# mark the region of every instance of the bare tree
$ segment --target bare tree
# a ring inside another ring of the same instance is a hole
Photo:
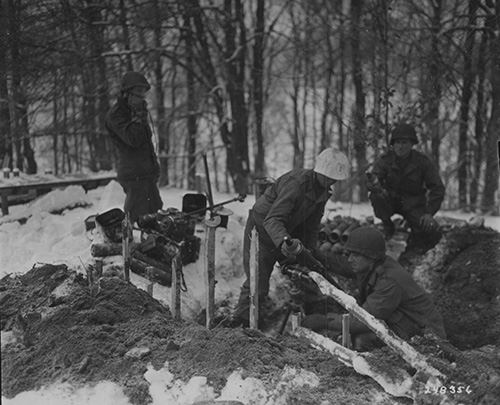
[[[489,120],[487,126],[485,147],[486,155],[486,164],[484,188],[483,192],[482,207],[483,212],[498,212],[498,207],[496,204],[496,193],[498,189],[499,177],[499,166],[498,147],[500,128],[500,0],[496,0],[492,12],[488,17],[487,24],[491,37],[490,42],[490,54],[492,58],[490,71],[491,89],[491,110]]]
[[[252,73],[253,95],[253,106],[255,118],[256,151],[254,167],[255,176],[260,177],[264,176],[266,171],[265,166],[265,154],[264,145],[263,122],[264,108],[263,85],[264,63],[263,53],[264,53],[265,5],[265,0],[257,0],[255,27],[254,31],[255,41],[253,47],[253,62]]]
[[[474,74],[472,68],[472,54],[475,38],[476,11],[478,7],[478,0],[472,0],[469,2],[468,17],[468,24],[464,47],[463,82],[460,109],[459,136],[458,169],[459,193],[459,207],[464,209],[467,205],[467,191],[468,177],[467,172],[468,166],[468,134],[469,112],[470,100],[472,96],[472,87],[474,78]]]
[[[12,148],[10,124],[11,123],[9,107],[9,98],[7,80],[8,66],[7,62],[8,50],[7,43],[8,45],[8,11],[7,9],[8,5],[7,0],[1,0],[0,3],[0,163],[1,167],[7,167],[9,164],[12,168]]]
[[[367,165],[366,152],[366,133],[365,110],[365,94],[363,84],[363,76],[362,61],[360,55],[360,42],[361,20],[363,5],[363,0],[353,0],[351,3],[351,44],[352,66],[352,77],[355,93],[355,104],[353,108],[353,141],[358,173],[366,169]],[[367,201],[368,195],[365,182],[361,182],[360,185],[359,197],[361,201]]]

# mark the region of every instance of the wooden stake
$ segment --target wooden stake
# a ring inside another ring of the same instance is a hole
[[[181,293],[180,273],[182,264],[180,256],[180,251],[178,248],[176,255],[172,258],[171,267],[171,275],[172,279],[171,290],[171,306],[172,314],[175,320],[181,320],[181,308],[180,291]]]
[[[292,313],[290,319],[291,319],[291,323],[292,331],[293,332],[295,333],[301,325],[302,318],[302,314],[299,312],[295,313]]]
[[[342,317],[342,346],[346,347],[347,348],[351,348],[350,324],[350,314],[343,314]]]
[[[146,268],[146,275],[149,282],[147,286],[147,293],[151,296],[153,296],[153,290],[154,284],[153,280],[154,268],[150,266],[149,266],[147,267]]]
[[[129,282],[130,278],[130,258],[129,239],[130,219],[129,212],[125,212],[125,217],[122,222],[122,250],[123,262],[124,280]]]
[[[95,260],[95,279],[98,279],[102,277],[103,269],[103,261],[101,260]]]
[[[258,255],[258,235],[255,227],[252,231],[251,236],[250,263],[249,267],[250,275],[250,305],[249,324],[250,328],[254,329],[258,329],[259,319],[259,269],[258,262],[259,264]]]
[[[214,314],[215,278],[215,235],[216,227],[206,226],[206,263],[205,280],[206,302],[206,327],[210,329],[211,327]]]

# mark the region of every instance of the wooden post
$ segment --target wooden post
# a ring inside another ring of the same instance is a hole
[[[258,235],[255,227],[252,231],[251,236],[250,263],[249,267],[250,275],[250,305],[249,324],[250,328],[254,329],[258,329],[259,319],[259,269],[258,262],[259,264],[258,255]]]
[[[130,258],[129,239],[130,219],[129,212],[125,212],[125,217],[122,222],[122,250],[123,262],[124,280],[128,282],[130,279]]]
[[[215,237],[216,227],[210,226],[206,226],[206,263],[205,280],[206,302],[206,327],[211,329],[214,313],[215,279]]]
[[[97,260],[95,260],[95,279],[98,279],[102,277],[103,271],[103,261],[99,259]]]
[[[146,276],[149,282],[148,281],[147,289],[147,293],[151,296],[153,296],[153,290],[154,284],[153,279],[154,269],[152,266],[148,266],[147,268],[146,266]]]
[[[175,320],[181,320],[181,304],[180,295],[181,289],[180,276],[180,272],[182,264],[180,255],[180,251],[178,248],[176,254],[172,259],[171,264],[171,275],[172,279],[171,284],[171,306],[172,314]]]
[[[1,203],[2,215],[4,215],[4,216],[9,214],[9,210],[8,197],[9,193],[8,190],[2,190],[1,193]]]
[[[302,318],[302,314],[299,312],[291,314],[291,318],[290,316],[291,322],[292,332],[295,333],[301,325]]]
[[[342,346],[346,347],[347,348],[351,348],[350,324],[350,315],[349,313],[347,314],[343,314],[342,317]]]

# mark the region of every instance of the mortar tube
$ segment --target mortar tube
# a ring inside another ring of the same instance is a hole
[[[350,225],[349,226],[342,234],[340,240],[343,245],[346,241],[347,242],[349,236],[352,231],[357,228],[361,226],[360,225],[358,221],[356,221]]]
[[[320,243],[327,242],[328,240],[328,238],[333,228],[328,223],[323,225],[318,234],[318,240]]]
[[[332,244],[336,244],[335,243],[340,241],[342,233],[349,227],[350,223],[346,220],[345,220],[339,224],[330,234],[329,239]]]

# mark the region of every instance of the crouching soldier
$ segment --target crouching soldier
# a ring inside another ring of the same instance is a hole
[[[136,72],[126,72],[121,81],[121,92],[116,103],[107,114],[106,121],[106,126],[116,148],[118,152],[117,178],[126,195],[124,211],[129,213],[132,222],[136,221],[142,215],[153,213],[162,208],[162,202],[157,185],[160,169],[152,139],[152,131],[148,123],[148,112],[145,98],[150,86],[143,74]]]
[[[320,223],[326,203],[331,196],[331,188],[336,181],[346,179],[349,172],[349,165],[346,155],[329,147],[321,152],[317,158],[314,169],[295,169],[281,176],[256,201],[249,215],[248,222],[257,230],[259,255],[258,260],[259,282],[258,288],[259,300],[261,307],[269,292],[269,281],[275,263],[289,257],[295,257],[302,245],[313,250],[316,246]],[[248,268],[244,265],[247,278],[241,288],[239,300],[230,323],[233,327],[239,324],[248,325],[249,319],[249,306],[250,284]],[[289,238],[289,243],[284,243],[285,238]],[[247,222],[246,233],[250,229]]]
[[[372,227],[359,227],[351,233],[345,247],[349,254],[348,261],[356,277],[358,285],[358,294],[357,301],[360,306],[375,317],[386,322],[387,326],[401,338],[406,340],[415,335],[420,335],[428,331],[432,331],[438,336],[442,338],[446,337],[442,318],[433,303],[430,297],[395,260],[386,255],[385,241],[382,233]],[[356,350],[370,350],[383,344],[377,336],[364,324],[353,317],[350,327],[353,345]],[[304,318],[303,325],[315,331],[328,330],[341,332],[342,326],[342,314],[331,313],[327,315],[317,314],[309,315]]]
[[[386,239],[390,239],[394,233],[394,224],[390,217],[396,213],[401,214],[411,227],[411,232],[408,238],[406,249],[400,258],[400,262],[404,263],[405,259],[417,254],[423,254],[437,243],[441,236],[433,216],[439,210],[444,197],[444,187],[436,167],[428,157],[412,148],[418,141],[414,127],[408,124],[401,123],[396,125],[392,133],[391,142],[391,150],[376,160],[371,173],[367,173],[368,177],[367,186],[370,192],[370,199],[375,215],[382,220]]]

